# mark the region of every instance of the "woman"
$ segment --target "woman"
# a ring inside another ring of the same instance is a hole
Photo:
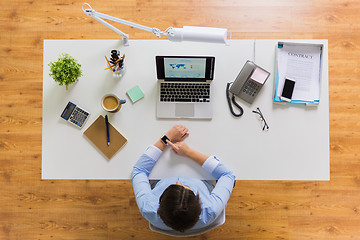
[[[235,181],[235,177],[231,171],[214,156],[209,156],[196,151],[182,141],[189,135],[186,127],[177,125],[173,127],[161,138],[156,141],[154,145],[149,146],[134,166],[132,176],[132,181],[135,195],[138,206],[143,217],[147,219],[153,226],[165,230],[175,230],[181,232],[186,232],[187,230],[202,229],[213,223],[216,218],[222,213],[231,194]],[[158,160],[167,146],[171,146],[175,153],[190,158],[211,174],[218,180],[214,188],[209,181],[202,181],[198,179],[183,177],[173,177],[165,178],[157,182],[152,190],[148,177],[157,160]]]

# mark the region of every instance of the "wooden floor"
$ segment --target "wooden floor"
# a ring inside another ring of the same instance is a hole
[[[329,39],[330,145],[331,181],[319,182],[285,181],[238,181],[227,207],[226,224],[195,239],[360,239],[360,2],[356,0],[160,0],[115,0],[111,1],[89,1],[93,8],[100,12],[163,30],[170,26],[196,25],[228,28],[236,39]],[[41,180],[43,39],[115,39],[119,36],[81,11],[82,1],[74,0],[1,0],[0,5],[0,233],[0,240],[13,239],[80,239],[167,239],[167,237],[150,231],[146,220],[142,218],[136,205],[130,181],[57,181]],[[153,35],[140,30],[115,24],[133,39],[155,39]]]

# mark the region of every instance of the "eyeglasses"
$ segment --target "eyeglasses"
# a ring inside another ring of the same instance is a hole
[[[260,108],[258,108],[255,110],[251,112],[258,114],[260,118],[260,119],[264,124],[264,125],[262,129],[264,131],[269,129],[269,127],[261,111],[260,112]]]

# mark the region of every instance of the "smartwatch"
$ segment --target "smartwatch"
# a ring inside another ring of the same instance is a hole
[[[170,140],[166,135],[163,135],[160,139],[162,143],[165,143],[163,144],[168,145],[167,140],[171,141]]]

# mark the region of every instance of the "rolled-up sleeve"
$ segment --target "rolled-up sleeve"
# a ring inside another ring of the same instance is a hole
[[[211,208],[215,213],[217,217],[225,207],[229,199],[232,192],[235,180],[235,176],[229,168],[218,160],[215,156],[210,156],[204,163],[202,166],[205,170],[212,174],[216,179],[218,179],[217,183],[215,187],[210,194],[211,198]]]
[[[141,156],[133,168],[132,177],[132,183],[137,203],[141,212],[146,200],[145,195],[151,192],[151,188],[148,177],[156,162],[162,154],[161,150],[152,145],[151,144]]]

